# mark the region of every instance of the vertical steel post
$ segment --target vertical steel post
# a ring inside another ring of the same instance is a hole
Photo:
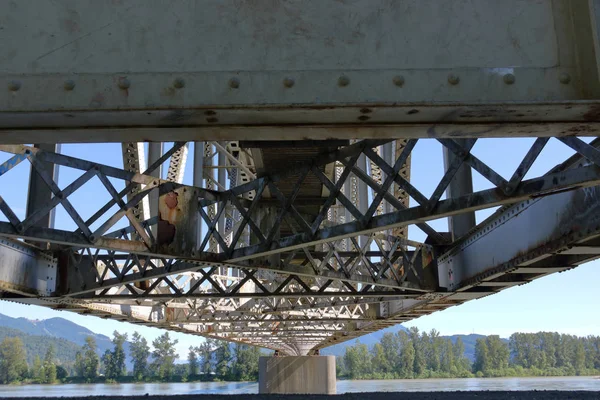
[[[225,168],[226,164],[227,157],[222,150],[218,149],[218,159],[217,166],[219,167],[217,173],[219,186],[226,190],[227,184],[226,182],[227,178],[227,172]],[[221,213],[219,218],[217,227],[219,233],[226,241],[226,234],[225,236],[226,226],[225,221],[226,219],[224,210],[223,213],[220,208],[225,206],[224,202],[220,202],[219,205],[218,213]],[[219,143],[223,149],[226,149],[226,142],[219,142]],[[222,248],[221,251],[225,251]]]
[[[194,142],[193,169],[193,186],[198,187],[204,187],[204,166],[205,158],[204,160],[205,150],[205,142]],[[203,238],[202,233],[202,219],[199,217],[197,227],[197,247],[199,247],[202,242]]]
[[[30,173],[26,210],[27,218],[37,210],[45,206],[51,200],[52,196],[51,190],[34,168],[32,166]],[[49,228],[54,228],[55,208],[45,216],[37,221],[34,226]],[[61,148],[61,144],[34,144],[34,147],[49,152],[60,153]],[[51,172],[53,180],[58,183],[59,165],[46,162],[40,162],[44,167]]]
[[[447,198],[459,197],[473,192],[472,175],[471,167],[467,164],[463,164],[456,173],[449,185],[446,191]],[[465,234],[476,225],[475,212],[465,212],[458,215],[448,218],[448,222],[449,230],[452,235],[452,240],[457,240]],[[445,170],[447,170],[449,165],[454,161],[456,155],[443,145]],[[466,142],[464,139],[456,140],[462,147],[466,146]]]
[[[393,158],[393,143],[389,142],[382,146],[382,157],[385,161],[385,162],[391,166],[395,165],[395,161]],[[393,211],[393,210],[387,200],[382,200],[383,206],[383,213],[388,213]],[[387,175],[382,170],[382,184],[387,179]],[[393,193],[392,189],[394,188],[392,184],[388,190],[388,191]]]
[[[358,180],[358,209],[363,215],[367,212],[369,207],[368,192],[368,188],[366,183],[362,180]],[[367,174],[368,174],[367,167],[367,163],[366,156],[364,153],[359,156],[357,163],[357,167]],[[359,236],[359,244],[362,248],[366,242],[366,236]]]
[[[148,166],[152,165],[155,162],[162,156],[163,152],[163,142],[150,142],[148,146]],[[148,195],[149,201],[149,205],[150,215],[147,217],[151,218],[157,216],[158,216],[159,193],[158,190],[153,190]],[[162,177],[162,165],[161,165],[149,174],[155,177],[161,179]],[[156,238],[157,232],[157,225],[153,225],[151,230],[153,234]]]

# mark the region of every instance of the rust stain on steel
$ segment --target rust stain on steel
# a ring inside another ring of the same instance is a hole
[[[179,187],[174,190],[166,191],[160,193],[159,202],[159,218],[157,236],[157,244],[160,251],[182,256],[189,255],[195,250],[196,242],[197,206],[197,195],[195,195],[193,190],[185,187]]]
[[[168,208],[173,209],[178,206],[178,197],[177,193],[173,192],[169,192],[165,197],[165,204],[166,204]]]
[[[167,221],[163,220],[161,217],[158,223],[158,235],[157,242],[159,246],[172,243],[175,237],[176,227],[172,224]]]
[[[583,118],[588,121],[600,121],[600,105],[596,104],[589,106],[589,111],[584,114]]]
[[[174,240],[177,228],[176,229],[177,220],[183,216],[178,215],[178,211],[177,207],[178,203],[178,194],[175,192],[169,192],[162,197],[165,207],[161,207],[160,212],[160,217],[158,227],[158,245],[170,244]]]

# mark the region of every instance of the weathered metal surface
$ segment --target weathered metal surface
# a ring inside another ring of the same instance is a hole
[[[547,254],[563,247],[572,235],[589,235],[592,231],[596,232],[600,226],[600,187],[594,186],[588,188],[527,201],[508,208],[501,214],[483,224],[458,246],[438,259],[439,277],[440,286],[452,291],[457,290],[467,282],[477,277],[483,278],[503,265],[507,270],[524,263],[523,256],[538,251]]]
[[[57,266],[56,259],[49,255],[38,251],[22,243],[17,242],[4,239],[0,239],[0,290],[15,293],[26,296],[50,296],[55,290],[57,282]]]
[[[157,253],[170,253],[177,254],[181,257],[189,257],[195,255],[197,248],[197,240],[196,236],[197,232],[198,216],[198,200],[199,192],[195,189],[188,187],[179,187],[166,190],[160,190],[159,203],[159,215],[157,239]]]
[[[19,1],[1,0],[2,47],[0,81],[0,136],[5,143],[18,141],[16,128],[38,129],[74,127],[207,126],[204,130],[177,129],[177,140],[234,140],[242,138],[230,125],[286,125],[349,124],[359,131],[326,137],[361,138],[372,136],[374,127],[362,128],[367,124],[453,121],[461,107],[435,108],[446,103],[473,104],[474,115],[460,113],[470,123],[482,118],[499,122],[538,122],[557,115],[543,112],[541,119],[531,118],[526,105],[513,115],[498,110],[516,102],[574,102],[599,98],[598,59],[598,6],[594,0],[493,1],[437,0],[357,0],[351,4],[313,0],[286,1],[190,0],[142,3],[135,0]],[[85,134],[81,131],[21,132],[23,142],[129,141],[162,140],[151,129],[126,131],[108,130]],[[324,138],[324,130],[285,134],[287,139]],[[245,138],[255,140],[282,139],[281,131],[263,137],[250,131]],[[576,126],[553,129],[555,137]],[[409,137],[410,133],[395,132],[396,137]],[[558,121],[571,121],[567,113]]]

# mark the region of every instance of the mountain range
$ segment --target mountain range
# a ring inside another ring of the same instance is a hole
[[[48,342],[53,343],[57,353],[57,357],[67,364],[74,360],[75,354],[85,342],[86,336],[92,336],[96,341],[100,357],[107,350],[112,350],[112,343],[110,338],[104,335],[96,333],[84,327],[63,318],[52,318],[44,320],[31,320],[24,318],[13,318],[0,313],[0,340],[8,336],[18,336],[22,338],[31,361],[37,353],[42,359]],[[404,326],[397,325],[361,337],[357,339],[337,344],[321,350],[321,355],[328,355],[343,356],[347,347],[355,344],[356,340],[370,347],[381,340],[384,334],[389,332],[394,333],[407,330]],[[486,336],[475,334],[463,335],[441,336],[450,339],[454,342],[460,337],[465,345],[465,356],[473,362],[474,356],[474,348],[477,339]],[[125,350],[129,355],[129,343],[125,342]],[[127,358],[127,367],[131,368],[129,356]],[[44,343],[43,349],[40,348],[40,343]]]
[[[86,337],[91,336],[95,339],[97,346],[97,352],[100,357],[107,350],[112,350],[113,346],[110,337],[96,333],[82,326],[63,318],[53,318],[42,320],[30,320],[22,317],[14,318],[0,314],[0,341],[6,337],[19,336],[23,341],[28,354],[28,361],[32,361],[36,354],[43,358],[49,342],[54,344],[58,359],[65,364],[69,364],[74,361],[76,353],[85,342]],[[129,343],[125,342],[124,347],[128,355]],[[127,367],[131,368],[129,357],[127,357]],[[42,350],[39,343],[45,343]]]

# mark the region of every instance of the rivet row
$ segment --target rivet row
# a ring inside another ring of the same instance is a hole
[[[128,90],[131,86],[131,82],[127,77],[122,77],[117,80],[117,86],[123,90]],[[15,92],[20,90],[22,86],[21,82],[17,80],[13,80],[8,83],[7,87],[9,91]],[[338,78],[337,83],[338,87],[348,87],[351,83],[351,79],[347,76],[343,75]],[[516,83],[516,79],[515,75],[511,73],[507,73],[502,77],[504,84],[511,85]],[[460,84],[460,76],[450,73],[446,79],[449,84],[454,86]],[[402,87],[405,83],[405,78],[401,75],[397,75],[392,78],[392,83],[398,87]],[[240,78],[234,77],[229,80],[228,84],[231,89],[239,89],[241,85]],[[288,89],[295,86],[295,79],[291,77],[285,77],[282,82],[283,86]],[[571,81],[571,77],[568,73],[562,72],[558,78],[559,82],[563,84],[569,84]],[[182,89],[185,87],[185,80],[182,78],[175,78],[172,84],[175,89]],[[76,84],[74,80],[66,80],[63,85],[64,90],[69,91],[74,91]]]

